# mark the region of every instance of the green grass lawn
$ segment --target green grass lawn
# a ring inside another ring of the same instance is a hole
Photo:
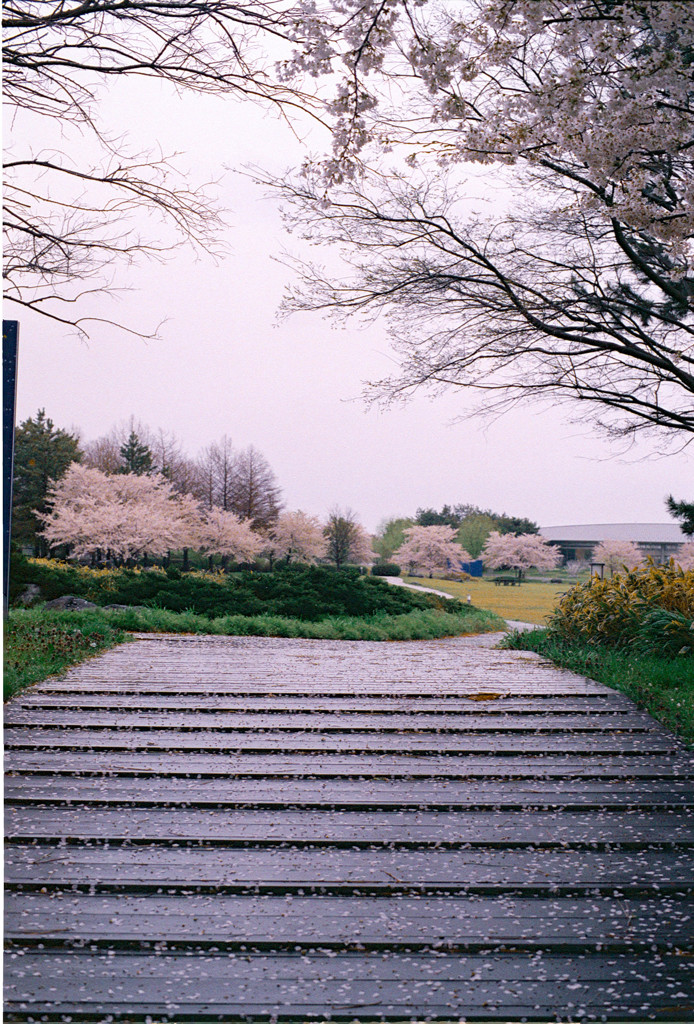
[[[492,611],[503,618],[543,625],[548,615],[553,612],[559,599],[572,583],[552,584],[525,579],[519,586],[496,586],[492,580],[484,579],[472,579],[460,582],[440,579],[430,579],[405,577],[406,582],[440,590],[466,602],[469,594],[475,607]]]

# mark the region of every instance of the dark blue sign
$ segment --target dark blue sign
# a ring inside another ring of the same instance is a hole
[[[8,612],[12,493],[14,450],[18,339],[18,321],[3,320],[3,345],[2,349],[3,369],[3,545],[3,580],[4,614]]]

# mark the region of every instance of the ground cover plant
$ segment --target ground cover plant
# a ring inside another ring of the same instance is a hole
[[[52,613],[39,609],[13,610],[5,624],[4,637],[4,694],[5,700],[27,686],[51,675],[63,672],[69,667],[114,645],[127,639],[127,635],[102,612],[72,612]]]
[[[673,731],[694,743],[694,570],[682,571],[671,562],[669,566],[657,566],[651,563],[604,580],[595,577],[570,589],[560,602],[544,630],[511,634],[504,644],[515,649],[533,650],[550,658],[554,663],[589,676],[627,694]]]
[[[438,579],[409,578],[405,581],[440,590],[464,602],[469,594],[473,604],[477,607],[488,609],[504,618],[536,624],[543,625],[555,609],[559,600],[567,589],[568,583],[554,584],[530,580],[525,580],[520,586],[496,586],[492,580],[471,578],[462,582]]]

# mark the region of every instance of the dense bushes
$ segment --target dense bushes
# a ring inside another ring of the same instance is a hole
[[[652,653],[663,656],[691,655],[694,651],[694,570],[684,571],[671,562],[669,566],[657,566],[650,562],[645,566],[616,574],[610,579],[601,580],[593,575],[589,581],[575,585],[561,600],[556,612],[548,620],[549,635],[569,643],[598,644],[616,648],[629,648],[644,654]]]
[[[178,612],[189,611],[212,618],[231,615],[252,616],[261,614],[316,621],[332,616],[366,617],[379,613],[394,615],[407,614],[415,609],[443,608],[443,599],[389,586],[385,581],[359,575],[356,569],[335,569],[321,566],[287,565],[268,573],[245,571],[228,575],[193,572],[182,574],[177,570],[96,570],[48,561],[37,560],[26,563],[23,583],[38,583],[44,600],[70,593],[101,605],[116,604],[154,607]],[[446,612],[455,613],[460,607],[457,602],[445,601]]]
[[[394,563],[382,563],[378,564],[374,564],[371,570],[373,576],[392,577],[396,577],[400,576],[401,570],[400,566]]]

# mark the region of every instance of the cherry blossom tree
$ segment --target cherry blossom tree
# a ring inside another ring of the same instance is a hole
[[[612,574],[623,569],[633,569],[643,561],[643,555],[635,543],[630,541],[610,540],[604,540],[594,548],[592,554],[592,561],[596,563],[603,563]]]
[[[126,474],[107,475],[96,469],[73,463],[64,475],[49,491],[50,512],[42,514],[43,534],[50,546],[68,545],[74,557],[99,556],[125,561],[146,554],[162,555],[173,549],[198,545],[197,506],[193,498],[176,494],[171,483],[161,476]]]
[[[266,548],[274,558],[297,562],[316,563],[327,556],[328,545],[320,519],[299,511],[282,513],[270,531]]]
[[[685,571],[694,570],[694,542],[689,542],[682,545],[682,546],[674,557],[674,563]]]
[[[694,5],[678,0],[609,3],[598,0],[468,0],[464,4],[404,2],[389,9],[373,38],[367,96],[362,98],[362,166],[351,175],[308,163],[302,176],[277,183],[287,201],[289,222],[312,242],[341,246],[347,266],[333,280],[320,269],[299,265],[301,285],[290,297],[288,308],[332,310],[338,315],[387,316],[400,371],[371,385],[369,394],[391,402],[419,389],[476,388],[487,414],[532,397],[581,405],[582,418],[591,410],[599,427],[618,439],[648,429],[664,445],[694,433],[694,346],[692,249],[694,162],[691,140],[694,115],[690,60],[694,38]],[[485,165],[485,194],[512,195],[490,216],[472,211],[470,163]]]
[[[423,526],[415,525],[404,529],[405,541],[392,555],[393,561],[413,574],[423,572],[431,576],[443,573],[451,566],[458,568],[461,562],[470,561],[471,557],[456,540],[456,529],[451,526],[441,525]]]
[[[253,531],[249,523],[242,521],[232,512],[217,508],[213,508],[206,513],[199,529],[199,546],[210,556],[210,567],[214,555],[220,555],[224,567],[229,557],[241,562],[252,562],[263,548],[263,538],[257,533]]]
[[[481,555],[486,567],[517,569],[520,577],[529,568],[547,569],[555,567],[562,558],[559,549],[537,534],[501,534],[497,531],[492,531],[487,539]]]

